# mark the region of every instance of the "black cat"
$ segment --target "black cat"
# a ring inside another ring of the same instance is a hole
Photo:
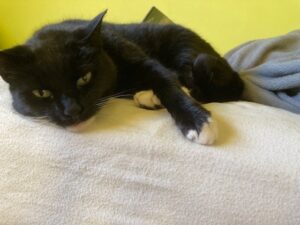
[[[212,144],[217,136],[208,111],[202,107],[194,99],[200,102],[225,101],[238,100],[244,87],[238,75],[228,64],[211,46],[190,30],[177,25],[131,24],[125,25],[102,23],[106,10],[91,21],[79,20],[70,20],[46,26],[37,31],[25,44],[6,50],[0,51],[0,73],[3,79],[8,82],[13,99],[13,106],[20,114],[36,117],[45,117],[49,120],[63,127],[79,127],[95,115],[99,108],[98,104],[109,96],[120,93],[125,94],[134,94],[143,90],[153,90],[154,96],[148,95],[154,102],[154,106],[162,104],[172,116],[184,136],[195,142],[203,144]],[[134,96],[139,104],[152,108],[147,99],[140,93]],[[189,94],[183,91],[182,86],[187,87]]]

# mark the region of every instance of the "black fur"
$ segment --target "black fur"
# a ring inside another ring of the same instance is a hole
[[[184,85],[189,88],[193,97],[200,102],[223,101],[238,100],[241,94],[243,85],[237,73],[233,71],[225,60],[207,43],[192,31],[177,25],[132,24],[124,25],[102,23],[104,12],[91,21],[79,20],[71,20],[56,24],[46,26],[38,31],[23,45],[0,52],[0,73],[5,81],[9,83],[15,109],[22,114],[30,116],[45,116],[55,123],[64,127],[76,124],[89,118],[97,112],[98,108],[97,103],[106,96],[116,93],[133,94],[140,90],[152,89],[172,116],[182,132],[186,134],[188,130],[195,129],[199,133],[204,122],[207,122],[210,113],[182,91],[180,86]],[[91,71],[93,76],[89,84],[81,88],[75,87],[78,78]],[[52,98],[41,99],[31,94],[34,89],[43,90],[49,90],[54,94]]]

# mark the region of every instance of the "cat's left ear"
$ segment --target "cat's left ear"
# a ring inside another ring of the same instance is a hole
[[[89,41],[96,39],[97,40],[100,36],[101,29],[102,23],[104,17],[107,12],[107,10],[105,10],[93,19],[90,21],[85,30],[86,31],[86,35],[84,39],[84,40]]]
[[[22,68],[26,67],[33,59],[33,54],[31,50],[28,47],[20,45],[12,48],[0,51],[0,75],[5,81],[9,83],[13,81],[17,78],[16,75],[16,71],[22,70]]]

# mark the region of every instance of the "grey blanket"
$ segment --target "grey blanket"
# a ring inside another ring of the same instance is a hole
[[[279,37],[268,39],[252,41],[244,44],[234,49],[224,56],[236,71],[240,72],[241,76],[245,83],[245,90],[243,95],[243,99],[285,109],[296,113],[300,113],[300,31],[295,31]]]

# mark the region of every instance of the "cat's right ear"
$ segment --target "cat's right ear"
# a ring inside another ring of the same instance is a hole
[[[12,82],[16,79],[17,73],[18,75],[17,71],[19,71],[30,62],[32,61],[33,55],[32,51],[27,47],[25,46],[17,46],[12,48],[0,51],[0,74],[3,79],[7,82],[10,83]]]
[[[105,10],[89,22],[89,23],[85,29],[85,34],[84,41],[90,41],[88,42],[95,40],[95,41],[99,40],[100,36],[101,29],[102,23],[104,17],[107,12],[107,10]]]

